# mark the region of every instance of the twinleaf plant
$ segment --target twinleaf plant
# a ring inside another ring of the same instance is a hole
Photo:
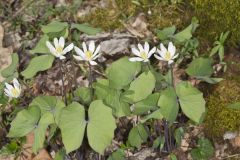
[[[192,38],[192,34],[198,25],[196,21],[193,20],[192,24],[179,33],[175,33],[175,27],[171,27],[158,32],[159,37],[163,42],[157,47],[151,46],[147,41],[143,44],[139,44],[131,50],[134,56],[129,57],[125,56],[120,58],[107,67],[102,77],[94,75],[94,68],[99,66],[98,57],[102,56],[100,45],[96,45],[94,41],[80,43],[72,40],[70,35],[72,29],[89,34],[95,34],[99,32],[99,29],[90,27],[86,24],[69,24],[65,22],[59,22],[55,21],[42,27],[43,35],[35,47],[31,52],[33,56],[26,68],[20,73],[24,80],[23,82],[18,76],[17,68],[18,64],[18,56],[13,53],[12,60],[12,64],[1,73],[7,78],[5,85],[5,98],[9,97],[8,103],[11,103],[17,99],[22,99],[24,96],[23,86],[25,81],[32,78],[41,72],[46,71],[54,65],[58,65],[61,70],[61,76],[62,84],[65,82],[65,65],[68,61],[87,65],[88,78],[89,84],[85,86],[73,86],[68,94],[63,84],[62,87],[62,96],[56,96],[42,95],[33,98],[30,104],[24,104],[24,108],[19,111],[12,122],[8,135],[11,138],[28,136],[26,135],[34,133],[34,142],[32,148],[35,154],[51,141],[56,142],[57,137],[60,137],[67,154],[71,155],[79,151],[85,154],[84,150],[90,146],[93,150],[102,155],[104,155],[106,148],[110,146],[114,137],[115,130],[123,117],[128,117],[131,121],[132,129],[127,133],[128,137],[124,145],[130,148],[140,148],[142,144],[150,141],[154,148],[158,148],[162,151],[170,153],[179,144],[184,129],[176,127],[175,123],[179,117],[184,116],[188,117],[191,123],[198,124],[202,122],[206,112],[205,103],[202,92],[197,89],[188,79],[176,81],[175,76],[175,70],[178,66],[178,60],[186,58],[182,49],[178,49],[171,40],[179,44],[186,44],[188,40]],[[185,70],[190,79],[195,78],[210,83],[215,83],[221,80],[212,77],[213,71],[212,67],[213,63],[211,58],[197,57],[189,64]],[[162,63],[164,70],[159,70],[156,66],[151,64],[153,56],[158,63]],[[121,149],[108,158],[125,156]]]

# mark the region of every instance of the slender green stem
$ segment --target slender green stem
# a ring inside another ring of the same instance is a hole
[[[151,69],[150,62],[146,62],[147,64],[148,69],[150,72]]]
[[[171,84],[173,88],[175,88],[174,81],[173,68],[172,64],[169,65],[169,66],[171,74]]]
[[[73,61],[74,60],[72,55],[71,66],[73,74],[74,88],[77,88],[77,82],[75,69]],[[72,94],[73,98],[75,96],[73,91]]]
[[[91,97],[92,100],[93,97],[93,89],[92,84],[93,80],[92,73],[92,67],[90,63],[88,63],[89,67],[89,76],[88,74],[89,85]]]
[[[61,66],[59,66],[61,71],[61,75],[62,87],[62,98],[64,101],[65,105],[67,105],[67,101],[66,92],[64,85],[64,73],[62,60],[59,60],[59,65]]]
[[[167,153],[168,152],[171,150],[169,140],[169,131],[168,124],[167,120],[163,120],[164,128],[164,134],[166,146]]]

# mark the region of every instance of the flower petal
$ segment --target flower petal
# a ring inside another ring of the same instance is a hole
[[[59,44],[58,39],[56,38],[54,38],[54,44],[55,48],[57,48]]]
[[[158,54],[163,58],[165,57],[166,52],[164,52],[161,50],[157,49]]]
[[[13,89],[13,86],[7,83],[5,83],[6,88],[10,91]]]
[[[100,52],[99,54],[94,56],[93,58],[92,56],[92,60],[94,60],[98,58],[100,56],[101,56]]]
[[[63,55],[72,50],[74,46],[73,43],[69,44],[63,51]]]
[[[46,46],[50,49],[48,50],[52,53],[55,53],[56,51],[56,50],[52,44],[48,41],[46,41]]]
[[[98,45],[92,57],[94,58],[92,59],[94,59],[96,55],[97,55],[99,51],[101,46],[99,45]]]
[[[169,60],[168,63],[168,65],[172,64],[174,61],[173,60]]]
[[[133,54],[137,56],[140,56],[140,52],[135,48],[133,48],[131,49]]]
[[[146,59],[142,62],[148,62],[149,60],[150,59]]]
[[[82,45],[84,53],[87,52],[87,47],[85,42],[83,42]]]
[[[14,88],[19,89],[20,89],[20,85],[17,79],[15,78],[14,77],[13,82]]]
[[[74,45],[74,49],[76,53],[84,59],[86,58],[86,56],[83,51],[79,48],[75,46]]]
[[[149,43],[147,42],[145,42],[144,47],[145,52],[148,53],[149,51]]]
[[[148,54],[148,58],[149,58],[153,55],[152,54],[156,52],[156,47],[153,47]]]
[[[62,60],[66,58],[66,57],[62,55],[58,57],[61,59],[59,60]]]
[[[177,53],[176,55],[171,58],[173,59],[177,58],[179,54]]]
[[[73,56],[76,60],[80,61],[85,60],[80,56],[73,55]]]
[[[65,44],[65,39],[62,37],[60,37],[59,42],[59,47],[60,45],[63,49]]]
[[[173,57],[176,51],[176,47],[174,46],[172,42],[169,42],[168,47],[168,51],[170,52],[171,56],[172,57]]]
[[[138,44],[138,47],[140,51],[141,52],[145,51],[144,50],[142,45],[140,44]]]
[[[167,50],[163,44],[161,42],[160,47],[161,51],[164,53],[168,52],[167,51]]]
[[[154,57],[159,60],[165,61],[165,59],[155,54],[154,53]]]
[[[4,94],[9,97],[12,97],[12,95],[10,91],[8,89],[4,89]]]
[[[95,45],[94,41],[90,41],[89,46],[89,52],[90,50],[93,54],[95,49]]]
[[[88,62],[92,65],[96,65],[98,64],[94,61],[90,61]]]
[[[134,58],[129,58],[129,61],[134,62],[139,61],[143,61],[145,60],[139,57],[132,57]]]

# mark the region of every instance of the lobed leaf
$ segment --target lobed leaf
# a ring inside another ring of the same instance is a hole
[[[62,111],[60,120],[59,125],[59,127],[61,131],[63,143],[66,149],[66,152],[69,153],[77,149],[81,146],[85,131],[86,124],[85,117],[85,111],[83,106],[76,102],[74,102],[69,105],[70,106],[65,107]]]
[[[54,60],[54,56],[50,55],[43,55],[35,57],[30,61],[30,62],[26,69],[22,72],[20,73],[25,77],[23,78],[29,79],[33,77],[38,73],[36,72],[44,71],[52,67],[52,65]]]
[[[110,145],[112,140],[114,136],[114,131],[116,127],[115,120],[113,116],[112,115],[112,110],[107,106],[103,104],[102,100],[96,100],[91,103],[88,111],[89,115],[89,122],[87,128],[87,135],[90,146],[97,152],[101,154],[103,154],[106,147]]]
[[[187,82],[181,81],[183,82],[178,83],[176,87],[176,92],[179,99],[179,102],[182,110],[186,116],[195,122],[198,123],[202,122],[206,109],[205,108],[205,101],[203,97],[203,95],[199,90],[195,88],[188,82]]]

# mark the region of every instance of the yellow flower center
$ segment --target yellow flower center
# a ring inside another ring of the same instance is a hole
[[[140,57],[144,59],[145,60],[148,58],[146,52],[141,52],[140,55]]]
[[[11,91],[12,95],[15,97],[19,95],[19,93],[18,89],[13,88]]]
[[[57,55],[58,54],[59,54],[63,52],[63,47],[59,46],[56,48]]]
[[[167,51],[165,55],[165,59],[169,61],[170,59],[171,61],[171,53]]]
[[[93,53],[90,51],[88,51],[84,54],[86,55],[86,59],[91,60]]]

